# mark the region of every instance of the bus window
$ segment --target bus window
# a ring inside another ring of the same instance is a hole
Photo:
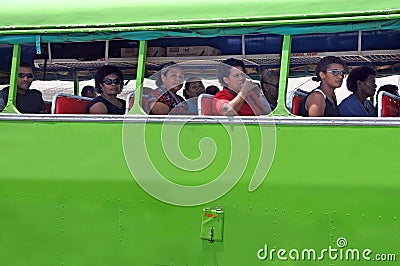
[[[335,56],[341,59],[345,65],[344,72],[348,74],[353,69],[359,66],[367,66],[372,68],[377,71],[376,82],[378,88],[386,84],[397,84],[397,76],[389,73],[393,72],[393,68],[398,61],[395,50],[387,44],[378,45],[377,40],[371,37],[378,35],[389,43],[399,39],[399,34],[394,31],[367,31],[365,32],[357,32],[303,35],[294,36],[292,42],[292,53],[286,103],[288,109],[295,115],[299,115],[298,106],[302,99],[307,94],[318,87],[320,84],[312,79],[316,77],[316,68],[321,58],[328,56]],[[347,89],[347,78],[345,74],[342,83],[334,92],[338,106],[346,98],[353,93]],[[376,98],[376,93],[370,99]],[[315,47],[315,43],[320,44]]]

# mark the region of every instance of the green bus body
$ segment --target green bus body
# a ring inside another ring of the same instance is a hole
[[[400,1],[287,1],[232,1],[228,4],[211,1],[163,1],[149,0],[142,3],[118,0],[107,3],[96,1],[7,1],[0,8],[0,42],[15,45],[10,80],[10,101],[6,110],[0,114],[0,144],[2,148],[0,163],[0,256],[2,265],[281,265],[395,265],[400,258],[400,214],[398,209],[400,182],[396,167],[400,149],[399,132],[400,118],[307,118],[291,116],[285,105],[292,35],[361,30],[374,30],[377,25],[389,30],[399,30]],[[145,65],[146,41],[167,36],[182,37],[225,36],[235,34],[271,33],[284,35],[281,57],[279,103],[272,115],[262,117],[152,116],[144,115],[139,107],[140,97],[135,97],[135,108],[125,116],[79,115],[32,115],[15,113],[15,84],[21,44],[37,44],[46,42],[108,40],[118,38],[141,41],[137,69],[137,94],[141,94]],[[216,179],[221,181],[216,188],[208,189]],[[175,184],[173,192],[165,180]],[[218,194],[217,188],[227,187]]]

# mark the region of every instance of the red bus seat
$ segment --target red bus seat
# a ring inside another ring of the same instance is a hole
[[[148,114],[149,114],[150,110],[150,104],[151,96],[146,94],[143,94],[142,97],[142,107],[144,111]],[[126,112],[127,114],[132,107],[133,107],[134,103],[135,95],[135,91],[133,91],[126,96]]]
[[[88,105],[88,104],[94,99],[85,97],[67,94],[59,93],[61,94],[57,94],[53,97],[52,106],[52,114],[84,114],[86,113],[86,109]]]
[[[135,95],[135,91],[128,93],[125,100],[126,102],[126,112],[124,113],[128,113],[131,108],[133,107]]]
[[[385,91],[381,91],[378,95],[378,117],[399,117],[400,115],[400,97]]]
[[[215,104],[214,102],[218,100],[214,99],[214,95],[206,94],[200,94],[198,98],[198,114],[201,115],[206,115],[211,116],[220,115],[216,112],[215,108]]]
[[[302,101],[308,94],[308,93],[300,89],[296,89],[289,94],[289,101],[288,108],[291,113],[295,115],[299,115],[300,111],[300,106]]]

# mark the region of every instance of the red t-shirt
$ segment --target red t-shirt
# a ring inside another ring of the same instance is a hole
[[[257,95],[254,91],[250,91],[247,95],[245,101],[242,105],[238,112],[238,116],[252,116],[266,114],[268,113],[267,107],[262,104]],[[214,101],[215,106],[214,107],[218,114],[221,114],[221,111],[224,104],[229,102],[236,97],[224,87],[223,90],[220,91],[213,97],[219,101]]]

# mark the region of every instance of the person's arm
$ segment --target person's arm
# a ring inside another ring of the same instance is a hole
[[[105,104],[101,102],[98,102],[94,104],[89,108],[89,114],[108,114],[108,110]]]
[[[36,94],[37,92],[39,96],[39,109],[38,113],[40,114],[44,114],[48,112],[47,111],[45,103],[43,99],[42,93],[38,90],[35,90]]]
[[[243,92],[239,92],[235,98],[229,102],[224,104],[221,109],[220,114],[226,116],[230,116],[237,115],[237,114],[244,102],[247,95],[246,96]]]
[[[169,112],[170,111],[169,106],[163,103],[159,102],[154,102],[151,106],[151,114],[158,115],[167,115]]]
[[[313,92],[307,97],[306,104],[306,108],[308,111],[308,116],[311,117],[319,117],[324,116],[324,114],[326,106],[325,99],[322,93],[315,91],[317,92]]]
[[[258,85],[248,80],[246,80],[242,87],[241,91],[236,95],[234,99],[227,103],[222,106],[221,111],[221,115],[229,116],[236,115],[239,111],[243,104],[249,91],[250,91]]]
[[[41,106],[39,112],[41,114],[46,114],[47,112],[46,106],[43,100],[42,98],[42,101]]]

